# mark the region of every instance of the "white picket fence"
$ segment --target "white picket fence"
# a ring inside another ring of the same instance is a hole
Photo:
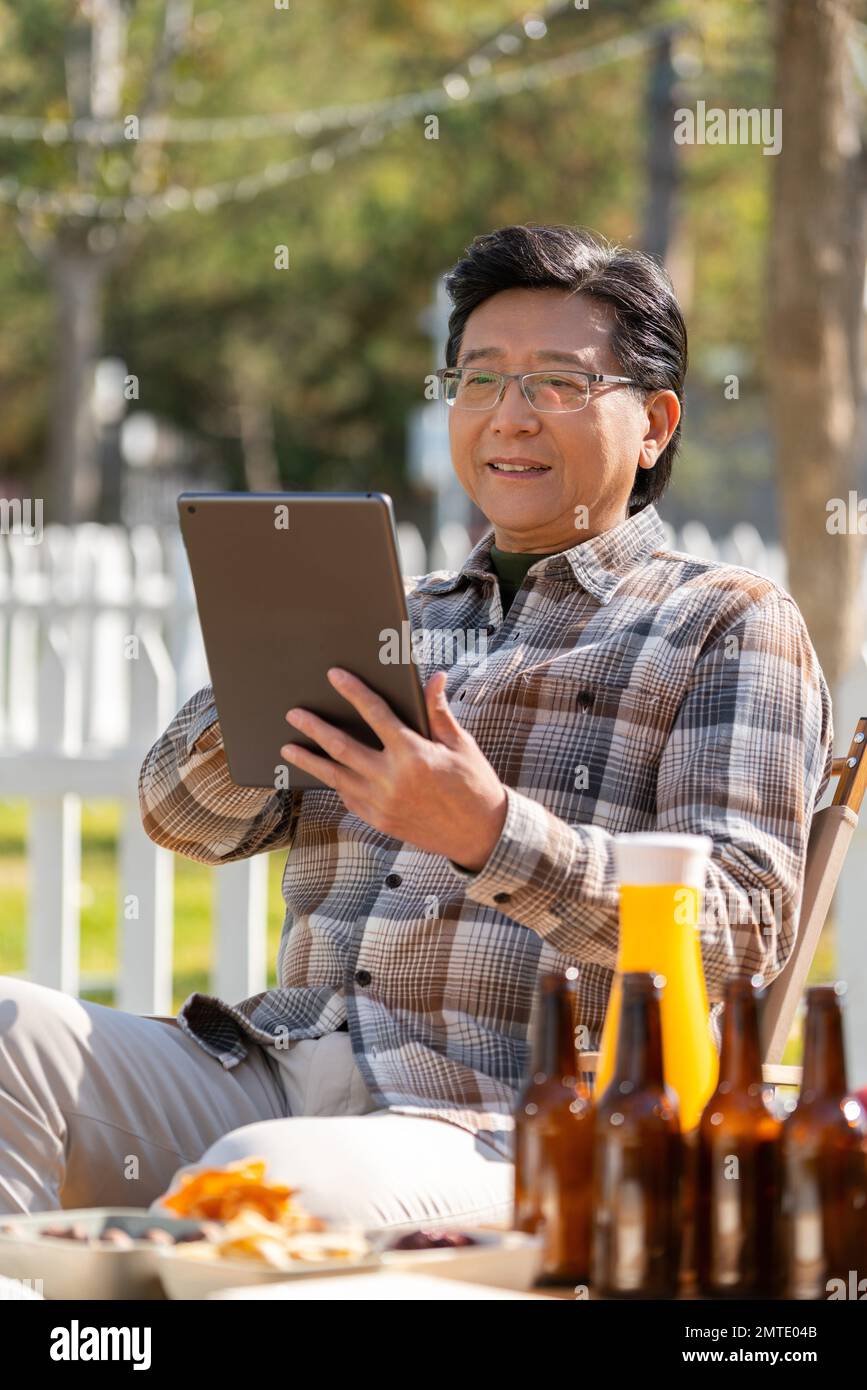
[[[119,867],[117,1005],[136,1012],[166,1014],[172,1011],[173,855],[147,840],[138,817],[137,780],[143,756],[177,709],[208,677],[186,558],[178,534],[140,525],[130,530],[89,524],[73,528],[48,526],[39,545],[19,535],[0,537],[0,799],[24,798],[29,804],[26,975],[31,979],[76,994],[80,991],[81,801],[105,797],[122,804]],[[221,996],[239,1000],[266,987],[267,855],[215,869],[214,968],[210,987]],[[765,546],[756,528],[744,523],[716,542],[700,522],[691,522],[678,532],[665,528],[675,548],[747,566],[786,584],[782,551]],[[857,998],[867,998],[867,947],[860,929],[859,905],[867,888],[867,827],[849,857],[843,889],[846,923],[839,923],[841,970]],[[399,526],[401,558],[406,574],[459,565],[471,545],[464,527],[452,522],[442,529],[429,555],[416,527]],[[846,686],[837,726],[837,750],[867,706],[867,665],[862,661]],[[855,1046],[863,1080],[867,1079],[867,1023],[850,1018],[850,1047]]]
[[[131,1011],[166,1014],[172,1006],[173,856],[149,841],[141,826],[136,794],[142,757],[179,706],[209,679],[189,572],[180,537],[141,525],[131,530],[88,524],[72,528],[48,526],[38,545],[22,535],[0,536],[0,799],[24,798],[29,804],[26,977],[77,995],[80,989],[81,801],[102,798],[120,803],[117,1005]],[[242,998],[266,987],[267,856],[262,856],[216,869],[212,989],[223,997]],[[424,573],[428,557],[417,529],[400,525],[399,537],[405,572]],[[451,529],[439,537],[437,564],[458,563],[468,540]],[[0,921],[8,914],[0,894]]]

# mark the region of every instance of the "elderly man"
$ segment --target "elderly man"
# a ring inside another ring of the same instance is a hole
[[[331,672],[335,686],[377,732],[383,748],[375,752],[305,710],[286,713],[323,751],[282,750],[327,785],[310,791],[245,790],[230,781],[211,688],[194,694],[146,756],[139,785],[144,828],[157,844],[214,865],[285,847],[285,921],[274,988],[238,1004],[192,993],[174,1021],[142,1018],[8,980],[0,1075],[0,1211],[95,1203],[150,1204],[191,1169],[257,1155],[317,1213],[399,1230],[430,1220],[508,1220],[512,1201],[513,1108],[528,1067],[539,976],[577,966],[581,1022],[597,1046],[615,962],[619,915],[613,851],[615,833],[654,829],[708,834],[714,843],[705,886],[715,914],[700,943],[714,1022],[727,976],[779,973],[795,940],[811,816],[831,774],[832,714],[827,686],[795,601],[768,577],[670,550],[655,505],[668,485],[678,444],[688,337],[668,277],[652,260],[566,226],[510,226],[476,239],[447,279],[453,305],[442,388],[458,480],[492,524],[456,573],[440,571],[406,582],[412,627],[484,637],[484,657],[424,674],[432,740],[414,734],[352,673]]]

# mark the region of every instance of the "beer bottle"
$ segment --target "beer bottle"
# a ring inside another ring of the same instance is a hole
[[[544,1249],[539,1284],[589,1282],[590,1196],[592,1152],[592,1107],[589,1087],[579,1080],[575,1038],[575,1006],[577,970],[571,968],[565,975],[551,974],[541,977],[538,1028],[530,1076],[521,1094],[515,1113],[515,1154],[514,1227],[519,1230],[542,1233]]]
[[[762,1074],[756,987],[762,977],[748,980],[740,976],[725,983],[719,1082],[700,1119],[698,1136],[695,1238],[698,1290],[706,1297],[777,1298],[782,1295],[782,1270],[784,1255],[781,1240],[782,1161],[780,1140],[782,1124],[768,1108]]]
[[[840,983],[808,988],[804,1040],[802,1083],[797,1105],[783,1122],[782,1141],[784,1172],[784,1218],[787,1237],[788,1297],[795,1299],[827,1299],[841,1281],[848,1288],[853,1272],[855,1284],[866,1273],[863,1243],[867,1197],[865,1178],[865,1114],[858,1100],[848,1093],[844,1049],[841,1001],[846,986]]]
[[[664,1083],[660,1005],[660,991],[665,978],[645,972],[626,972],[622,977],[621,1007],[613,1076],[595,1105],[593,1170],[593,1234],[591,1260],[591,1289],[599,1297],[672,1298],[677,1296],[681,1243],[682,1201],[682,1143],[676,1097]]]

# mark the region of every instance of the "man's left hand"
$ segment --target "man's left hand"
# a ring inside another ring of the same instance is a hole
[[[334,762],[293,744],[280,748],[284,760],[312,773],[337,792],[347,809],[381,832],[410,843],[427,852],[443,855],[475,873],[485,864],[502,832],[507,806],[506,790],[474,739],[453,717],[444,693],[448,673],[438,670],[427,683],[424,691],[432,739],[417,734],[398,718],[386,701],[355,676],[339,668],[329,668],[328,675],[333,686],[355,708],[383,744],[382,751],[370,748],[311,712],[296,707],[287,712],[286,720],[322,747]]]

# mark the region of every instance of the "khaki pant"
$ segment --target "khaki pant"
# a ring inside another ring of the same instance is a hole
[[[514,1166],[486,1143],[447,1121],[393,1114],[376,1106],[355,1064],[348,1032],[295,1043],[277,1053],[250,1042],[246,1059],[228,1071],[169,1020],[149,1018],[95,1004],[20,979],[0,976],[0,1214],[89,1206],[154,1207],[182,1173],[257,1155],[267,1160],[266,1178],[300,1188],[299,1199],[314,1215],[400,1231],[428,1222],[511,1222]]]

